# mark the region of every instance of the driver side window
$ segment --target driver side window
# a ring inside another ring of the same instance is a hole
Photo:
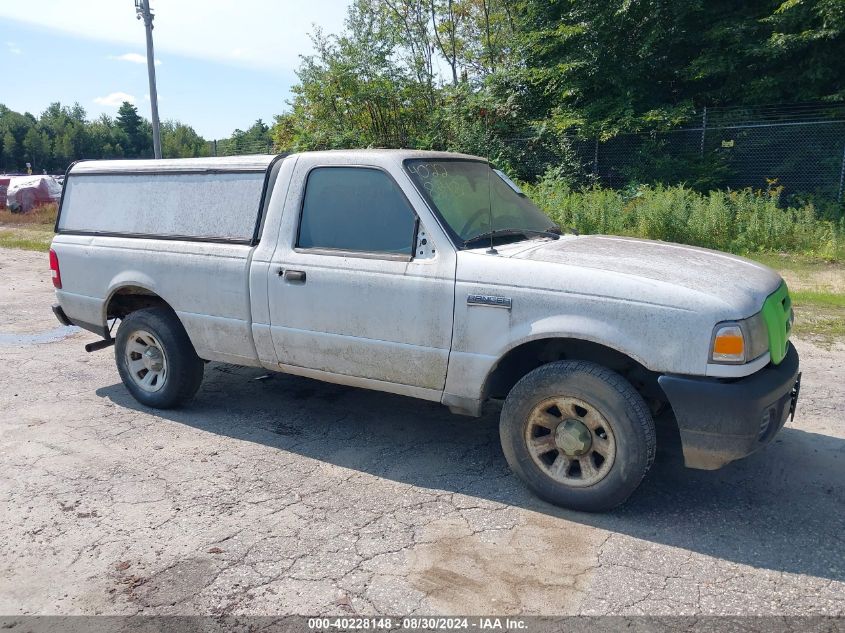
[[[320,167],[312,170],[307,179],[297,242],[299,248],[329,249],[345,251],[412,255],[416,216],[409,203],[392,178],[379,169],[362,167]]]

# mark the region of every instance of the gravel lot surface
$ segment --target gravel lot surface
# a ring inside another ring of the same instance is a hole
[[[54,298],[45,254],[0,249],[0,614],[608,614],[845,614],[845,345],[826,350],[798,340],[804,375],[798,415],[766,450],[714,473],[684,470],[673,447],[663,449],[642,487],[623,508],[606,515],[591,515],[561,510],[538,501],[510,474],[499,448],[495,409],[479,420],[454,416],[441,406],[400,397],[212,363],[198,397],[188,408],[173,412],[150,411],[132,400],[118,379],[111,349],[87,355],[81,347],[95,336],[58,326],[49,308]]]

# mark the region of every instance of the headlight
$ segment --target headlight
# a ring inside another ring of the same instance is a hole
[[[725,364],[740,364],[756,359],[766,353],[769,347],[767,328],[761,313],[757,314],[744,320],[720,323],[715,328],[712,340],[710,357],[713,362]]]
[[[711,358],[714,362],[725,363],[744,363],[746,358],[745,353],[745,343],[743,331],[738,324],[724,324],[717,327],[714,333],[712,347]]]
[[[769,347],[768,330],[761,312],[740,322],[740,325],[746,333],[746,341],[747,357],[749,361],[757,359],[769,351]]]

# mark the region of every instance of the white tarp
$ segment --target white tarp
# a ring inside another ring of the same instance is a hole
[[[61,195],[62,187],[52,176],[38,175],[27,176],[13,176],[9,177],[10,181],[8,188],[8,194],[15,194],[19,190],[23,188],[38,188],[43,181],[45,190],[53,200],[58,200]]]

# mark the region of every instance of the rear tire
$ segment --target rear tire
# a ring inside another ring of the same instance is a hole
[[[609,510],[624,502],[639,485],[654,460],[656,444],[654,420],[640,394],[621,375],[595,363],[583,361],[559,361],[542,366],[523,377],[507,396],[500,418],[500,435],[503,451],[512,470],[541,498],[551,503],[576,510],[595,512]]]
[[[199,388],[203,377],[204,363],[197,355],[189,338],[177,316],[171,309],[164,307],[142,309],[131,313],[121,322],[115,342],[115,357],[118,370],[124,384],[134,398],[143,405],[160,409],[174,408],[190,400]]]

